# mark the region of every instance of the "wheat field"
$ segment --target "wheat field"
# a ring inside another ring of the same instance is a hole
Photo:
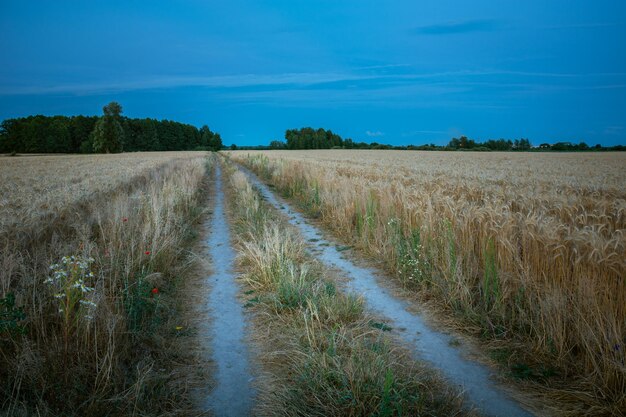
[[[172,319],[178,323],[176,291],[189,263],[186,258],[193,226],[203,212],[203,190],[212,159],[204,152],[140,154],[0,157],[0,313],[0,407],[10,415],[160,415],[193,408],[188,392],[192,380],[196,377],[189,339],[171,337]]]
[[[308,212],[319,217],[336,235],[386,264],[393,277],[424,299],[432,301],[461,318],[462,326],[485,339],[522,350],[529,376],[556,389],[559,396],[612,415],[626,408],[626,153],[490,153],[322,150],[318,151],[230,151],[229,157],[254,169],[288,197],[296,198]],[[503,361],[515,360],[512,354]]]
[[[198,152],[171,152],[151,153],[137,153],[98,155],[60,155],[0,157],[0,232],[4,229],[17,225],[23,226],[29,223],[35,223],[43,216],[53,216],[68,207],[84,202],[88,202],[96,196],[113,191],[118,187],[131,183],[136,179],[164,165],[197,158]]]

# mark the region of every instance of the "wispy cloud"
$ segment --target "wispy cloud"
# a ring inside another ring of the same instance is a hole
[[[624,127],[622,126],[609,126],[604,129],[603,133],[607,135],[623,135],[626,131]]]
[[[545,26],[544,29],[593,29],[606,28],[619,26],[624,24],[622,23],[600,22],[586,22],[588,23],[567,24],[561,25],[557,25]]]
[[[216,88],[229,88],[290,85],[302,86],[350,80],[358,80],[371,78],[372,76],[341,73],[285,73],[283,74],[246,74],[202,77],[198,76],[163,76],[143,77],[139,79],[118,81],[112,80],[105,80],[98,82],[91,82],[52,85],[44,86],[0,86],[0,94],[7,95],[42,94],[66,93],[75,94],[89,94],[106,92],[127,91],[147,89],[182,87],[188,86]]]
[[[384,136],[384,132],[378,131],[369,131],[369,130],[365,132],[368,137],[380,137]]]
[[[610,89],[624,88],[626,73],[590,73],[586,74],[507,71],[493,69],[477,71],[436,72],[428,73],[400,71],[393,73],[381,73],[377,71],[365,71],[361,68],[350,71],[262,74],[239,74],[216,76],[154,76],[137,79],[87,81],[41,85],[21,85],[0,78],[0,96],[60,94],[79,95],[93,95],[143,90],[168,89],[186,87],[208,89],[215,97],[234,100],[286,100],[291,101],[316,100],[322,102],[342,101],[347,102],[375,103],[384,100],[388,103],[406,98],[443,96],[450,97],[479,89],[484,91],[513,92],[521,91],[544,92],[567,90]]]
[[[498,21],[490,19],[476,19],[474,20],[470,20],[451,22],[442,23],[417,27],[414,31],[416,34],[425,35],[440,35],[461,34],[475,32],[485,32],[497,30],[501,27],[501,23]]]
[[[362,72],[360,68],[353,72],[284,73],[274,74],[243,74],[216,76],[148,76],[137,79],[115,80],[103,80],[95,82],[87,82],[62,83],[51,85],[17,85],[8,81],[0,80],[0,95],[72,94],[81,95],[165,88],[188,87],[204,87],[217,89],[260,88],[298,88],[316,86],[335,83],[383,80],[396,80],[404,83],[422,79],[433,79],[461,73],[431,73],[409,74],[382,74],[374,72]]]

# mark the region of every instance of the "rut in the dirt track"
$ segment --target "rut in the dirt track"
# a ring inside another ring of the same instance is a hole
[[[207,255],[211,258],[213,272],[208,278],[211,291],[208,301],[211,317],[206,329],[208,334],[206,336],[210,341],[212,359],[216,366],[215,380],[217,386],[206,396],[203,409],[212,411],[216,416],[243,416],[251,414],[254,398],[248,348],[245,341],[246,324],[243,307],[237,297],[239,289],[235,281],[234,266],[236,254],[231,245],[231,236],[228,221],[224,211],[224,195],[219,164],[217,164],[215,174],[215,203],[212,218],[206,226],[210,235],[207,244]]]

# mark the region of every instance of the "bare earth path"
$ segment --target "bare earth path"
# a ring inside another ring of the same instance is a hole
[[[437,369],[453,384],[461,386],[464,390],[467,401],[487,416],[520,417],[533,416],[512,399],[490,379],[490,372],[487,367],[464,357],[460,348],[452,346],[452,337],[432,328],[417,314],[407,311],[408,304],[392,295],[389,291],[378,283],[383,274],[373,269],[361,268],[349,260],[342,258],[341,253],[328,240],[324,239],[321,231],[309,223],[285,202],[277,198],[269,188],[247,169],[240,167],[252,184],[258,188],[265,199],[288,218],[290,223],[297,228],[306,240],[317,245],[313,254],[328,267],[339,269],[348,280],[347,285],[349,291],[363,297],[369,309],[387,318],[398,334],[412,349],[417,357],[427,361]]]
[[[249,353],[245,341],[246,323],[242,305],[237,297],[239,289],[235,282],[234,265],[236,254],[231,245],[231,235],[228,220],[224,212],[225,199],[222,183],[220,165],[216,163],[215,180],[215,206],[209,225],[208,256],[212,259],[213,272],[209,278],[211,290],[208,302],[211,315],[210,325],[206,325],[207,337],[211,342],[211,355],[216,367],[215,379],[216,386],[205,399],[203,408],[217,416],[250,416],[254,400],[253,379],[249,362]]]

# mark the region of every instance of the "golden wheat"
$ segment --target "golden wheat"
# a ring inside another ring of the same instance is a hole
[[[527,350],[556,366],[564,379],[575,379],[578,388],[589,394],[578,396],[610,413],[626,408],[626,229],[626,153],[541,154],[525,153],[470,153],[375,151],[334,151],[231,152],[233,159],[252,166],[285,193],[295,196],[339,234],[385,262],[401,281],[425,296],[434,297],[451,310],[464,316],[488,337],[522,341]]]
[[[96,195],[113,191],[121,185],[132,183],[133,179],[150,172],[163,165],[198,157],[199,153],[189,152],[163,152],[159,153],[144,153],[97,155],[60,155],[5,157],[0,157],[0,232],[10,226],[36,222],[42,216],[53,216],[67,207],[82,202],[89,202]]]

